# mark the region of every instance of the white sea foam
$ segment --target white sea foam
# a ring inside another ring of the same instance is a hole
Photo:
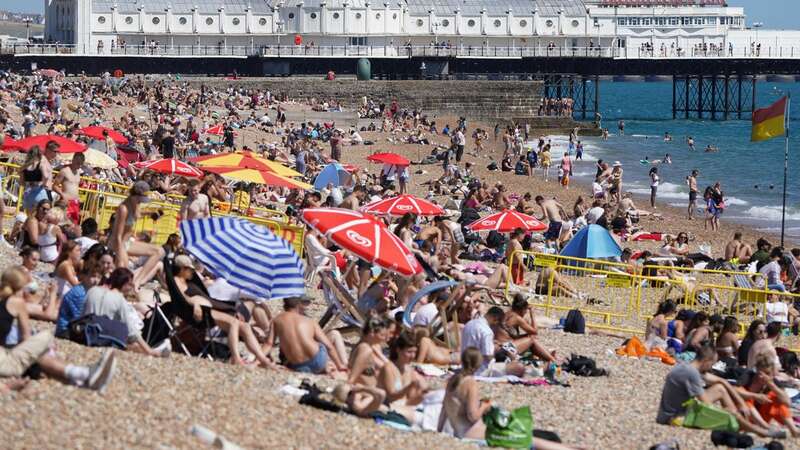
[[[781,220],[782,212],[782,208],[779,206],[753,206],[746,210],[745,213],[752,218],[763,220],[777,221]],[[786,215],[786,220],[800,220],[800,210],[793,208],[787,208]]]

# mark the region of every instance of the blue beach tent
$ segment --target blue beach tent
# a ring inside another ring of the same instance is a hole
[[[326,165],[316,178],[314,182],[314,190],[323,190],[330,182],[335,187],[343,186],[348,187],[353,184],[352,176],[340,163],[336,162]]]
[[[582,229],[576,234],[573,237],[562,250],[560,255],[565,256],[589,259],[607,258],[620,257],[622,250],[610,234],[608,230],[599,225],[591,224]]]

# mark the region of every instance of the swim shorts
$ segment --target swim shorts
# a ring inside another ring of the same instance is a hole
[[[316,355],[307,361],[299,364],[287,364],[287,367],[292,370],[297,372],[306,373],[319,374],[324,373],[327,365],[328,357],[327,348],[323,345],[319,343],[319,349]]]
[[[552,240],[557,239],[560,235],[561,230],[562,226],[562,222],[555,221],[551,221],[548,226],[547,230],[544,234],[545,239]]]

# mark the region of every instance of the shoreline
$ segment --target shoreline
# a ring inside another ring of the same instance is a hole
[[[527,192],[546,197],[555,197],[570,214],[577,196],[581,196],[591,204],[591,183],[586,179],[571,178],[569,189],[563,189],[557,182],[557,168],[551,167],[549,183],[543,180],[541,170],[537,169],[532,177],[518,176],[512,172],[488,171],[485,166],[492,160],[499,161],[502,157],[502,140],[495,141],[491,135],[485,144],[486,152],[476,158],[470,154],[475,145],[468,137],[464,161],[472,162],[475,169],[475,176],[492,184],[498,180],[506,185],[509,193],[523,194]],[[701,244],[711,245],[713,257],[721,257],[724,247],[735,232],[742,232],[744,242],[754,245],[756,240],[763,236],[776,246],[781,242],[778,234],[758,231],[754,226],[726,220],[723,214],[719,233],[703,229],[704,214],[697,214],[694,220],[687,220],[686,209],[669,205],[668,199],[656,199],[656,212],[662,215],[662,219],[643,217],[639,223],[645,231],[649,231],[676,234],[681,231],[688,231],[696,237],[692,245],[693,252]],[[421,147],[415,144],[395,144],[385,145],[385,140],[377,133],[362,133],[366,139],[376,138],[376,146],[348,146],[343,153],[343,162],[359,165],[373,172],[380,169],[374,165],[365,165],[366,156],[376,151],[394,151],[415,160],[418,154],[426,155],[432,146],[438,144],[447,145],[447,139],[437,134],[430,146]],[[412,170],[409,193],[424,197],[428,188],[420,183],[439,177],[442,173],[440,164],[411,166]],[[638,209],[649,210],[649,196],[631,194]],[[625,242],[624,246],[651,251],[658,247],[649,242]],[[493,125],[477,121],[468,121],[469,130],[476,127],[491,130]],[[594,172],[594,161],[574,163],[574,172],[590,167]],[[550,130],[531,130],[530,137],[534,139]],[[787,238],[787,246],[799,244],[797,239]],[[448,123],[447,117],[437,117],[437,123]],[[551,139],[568,138],[561,135],[544,135]],[[566,147],[555,147],[553,153],[566,151]],[[425,175],[413,174],[420,168],[426,171]],[[447,196],[436,196],[437,201],[445,200]]]

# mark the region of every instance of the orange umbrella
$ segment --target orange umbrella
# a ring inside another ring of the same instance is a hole
[[[260,171],[268,171],[284,177],[292,177],[303,176],[300,173],[278,163],[262,157],[250,151],[244,151],[240,152],[233,152],[223,153],[198,157],[191,160],[201,167],[231,167],[247,169],[252,169]]]
[[[202,170],[220,175],[231,180],[260,184],[277,187],[286,187],[292,189],[310,189],[313,187],[306,183],[268,171],[244,168],[232,167],[202,167]]]

